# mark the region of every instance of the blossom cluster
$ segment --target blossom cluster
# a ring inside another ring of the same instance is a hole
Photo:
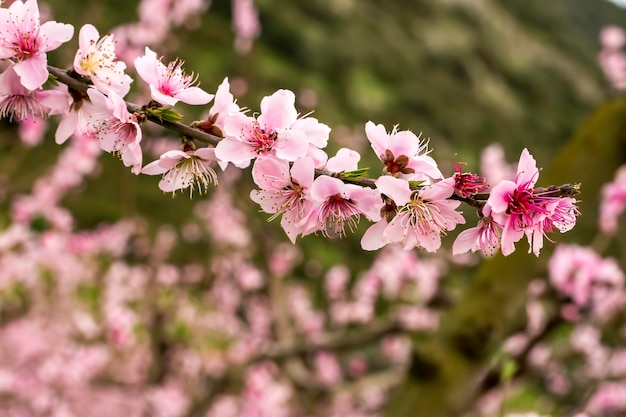
[[[80,83],[45,89],[44,84],[49,77],[46,53],[71,39],[74,30],[71,25],[49,22],[41,24],[36,0],[17,1],[0,11],[6,22],[0,30],[0,58],[6,59],[10,66],[0,75],[0,115],[23,122],[27,117],[61,116],[55,137],[60,144],[74,134],[91,138],[105,151],[118,156],[135,174],[162,175],[159,187],[167,193],[187,188],[204,194],[219,178],[211,166],[215,161],[223,170],[229,163],[241,169],[252,165],[252,178],[259,189],[252,191],[251,198],[274,218],[281,217],[281,225],[292,243],[300,236],[319,233],[327,237],[341,237],[356,230],[361,216],[374,223],[364,234],[361,243],[364,250],[375,250],[390,244],[400,245],[406,250],[418,247],[434,253],[441,247],[441,237],[467,221],[458,207],[464,200],[478,209],[479,224],[459,234],[453,248],[455,254],[479,250],[490,256],[501,247],[504,255],[512,254],[516,242],[526,235],[532,252],[538,255],[545,235],[555,230],[566,232],[574,226],[578,212],[575,199],[564,190],[535,188],[539,172],[534,159],[527,150],[523,151],[514,181],[504,180],[493,185],[487,198],[482,197],[490,186],[483,177],[462,170],[462,164],[457,164],[455,174],[446,178],[430,154],[429,142],[409,131],[387,130],[384,125],[366,122],[365,134],[382,165],[382,175],[375,179],[367,178],[367,170],[357,167],[362,155],[344,147],[330,158],[325,151],[331,128],[309,115],[300,116],[296,110],[294,93],[284,88],[262,99],[259,113],[249,114],[236,103],[226,78],[213,96],[198,86],[198,75],[186,73],[181,59],[166,63],[146,45],[144,54],[133,59],[132,66],[140,79],[148,85],[152,101],[141,108],[132,107],[124,98],[131,90],[132,78],[126,73],[127,64],[117,58],[114,34],[101,35],[93,25],[86,24],[79,31],[79,44],[69,76]],[[206,120],[191,123],[197,133],[208,132],[216,147],[196,146],[194,134],[183,136],[181,149],[167,151],[156,161],[143,166],[142,125],[147,119],[175,123],[181,116],[170,108],[180,102],[192,105],[206,105],[213,101]]]

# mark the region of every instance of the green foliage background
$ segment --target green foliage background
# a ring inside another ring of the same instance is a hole
[[[334,128],[330,142],[347,130],[361,139],[351,145],[367,151],[362,166],[376,167],[375,158],[364,140],[364,124],[368,120],[419,132],[430,138],[434,156],[444,172],[451,173],[453,160],[470,162],[469,168],[477,170],[481,148],[495,142],[503,145],[512,163],[526,146],[544,168],[558,155],[546,181],[583,183],[581,228],[559,239],[587,243],[595,230],[597,196],[602,183],[610,179],[616,166],[624,160],[623,102],[616,100],[602,107],[582,130],[575,132],[599,105],[611,97],[596,62],[598,31],[606,24],[626,25],[626,11],[602,0],[308,0],[257,0],[263,33],[247,57],[234,53],[230,1],[215,1],[194,30],[176,29],[174,38],[162,45],[160,53],[185,59],[187,69],[197,72],[206,91],[213,91],[224,77],[245,82],[247,88],[238,103],[257,111],[260,99],[279,88],[288,88],[299,94],[312,90],[317,96],[315,117]],[[192,203],[183,195],[173,199],[157,190],[158,177],[134,176],[120,162],[103,154],[101,175],[67,198],[65,204],[72,208],[79,227],[89,227],[124,216],[144,215],[155,225],[166,223],[181,224],[191,211]],[[523,289],[537,266],[531,266],[525,253],[518,253],[511,259],[496,258],[466,284],[475,298],[452,311],[443,333],[422,346],[420,354],[449,351],[460,327],[488,331],[491,345],[498,345],[509,319],[517,317]],[[33,180],[45,172],[59,148],[50,137],[45,145],[31,149],[21,145],[10,123],[2,120],[0,140],[0,214],[5,224],[12,197],[29,190]],[[50,8],[56,20],[76,25],[76,35],[82,23],[94,23],[103,34],[115,26],[135,19],[137,2],[116,0],[73,2],[50,0]],[[329,242],[317,236],[301,240],[305,253],[325,265],[343,262],[358,270],[370,263],[371,255],[360,250],[357,238]],[[258,231],[260,252],[287,238],[275,225],[269,226],[247,199],[251,185],[246,183],[235,189],[235,203],[249,212],[248,225]],[[398,394],[396,416],[413,415],[412,398],[420,402],[438,387],[429,380],[419,382],[430,388],[418,395],[419,386]],[[458,384],[444,392],[456,395],[476,371],[475,363],[454,362],[461,371],[445,376]],[[77,43],[77,38],[51,55],[52,62],[60,67],[71,63]],[[182,248],[180,258],[204,256],[211,248]],[[200,109],[184,108],[187,122],[199,117]],[[514,286],[501,284],[503,271],[507,269]],[[300,104],[301,114],[314,110]],[[446,396],[433,400],[450,403]],[[330,154],[339,146],[331,144]],[[489,348],[479,359],[489,356]]]

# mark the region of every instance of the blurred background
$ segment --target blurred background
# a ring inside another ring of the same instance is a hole
[[[196,72],[204,90],[212,93],[226,76],[239,105],[258,112],[260,99],[282,87],[295,92],[299,114],[309,113],[332,128],[328,155],[345,146],[362,152],[362,167],[374,167],[369,175],[377,176],[376,159],[364,135],[364,125],[367,120],[414,131],[430,139],[432,154],[445,174],[452,174],[454,161],[467,161],[469,171],[479,172],[481,151],[493,143],[500,145],[510,163],[516,162],[523,147],[529,148],[541,167],[546,168],[596,109],[615,97],[598,64],[600,30],[607,25],[626,26],[626,10],[605,0],[309,0],[257,0],[260,36],[252,24],[250,39],[237,40],[237,25],[231,1],[215,1],[187,15],[182,8],[168,17],[177,23],[150,47],[168,59],[182,58],[188,71]],[[136,176],[109,154],[103,154],[85,182],[69,191],[60,203],[72,213],[74,230],[91,230],[120,219],[141,217],[139,229],[148,236],[132,243],[122,258],[131,263],[146,262],[172,229],[178,240],[167,249],[167,263],[179,267],[202,263],[236,246],[249,252],[241,260],[272,270],[271,259],[288,239],[248,198],[253,183],[233,171],[220,178],[229,196],[221,212],[211,203],[227,197],[216,192],[190,200],[184,192],[173,198],[157,189],[158,177]],[[30,192],[36,179],[44,175],[67,144],[58,147],[53,140],[54,119],[43,142],[29,145],[18,139],[17,126],[5,119],[0,121],[0,227],[7,227],[14,221],[12,211],[17,197]],[[369,270],[379,254],[361,251],[359,241],[366,224],[354,236],[340,241],[311,236],[302,239],[293,258],[293,282],[308,289],[312,303],[322,310],[330,305],[323,300],[324,284],[319,279],[333,266],[347,266],[355,289],[359,271]],[[202,277],[175,293],[159,288],[155,312],[137,333],[139,339],[151,333],[153,358],[179,345],[200,350],[225,349],[225,340],[194,340],[192,323],[171,313],[180,300],[191,300],[195,306],[220,278],[213,263],[198,275]],[[93,23],[103,35],[156,12],[138,9],[139,1],[119,0],[74,2],[51,0],[39,2],[43,17],[75,25],[75,39],[48,55],[52,65],[69,69],[77,46],[77,35],[82,24]],[[460,280],[445,284],[455,297],[462,294],[473,281],[467,279],[480,267],[473,257],[441,270],[441,274]],[[0,325],[27,312],[33,300],[18,291],[0,296]],[[153,160],[177,138],[153,127],[143,142],[154,144],[144,153],[144,164]],[[79,299],[96,306],[104,295],[97,282],[79,288]],[[152,365],[149,376],[155,384],[167,379],[168,365]],[[583,198],[596,205],[600,180],[583,187]],[[597,222],[593,214],[585,220],[589,226],[572,239],[587,242]],[[137,103],[146,99],[146,89],[136,80],[128,99]],[[183,105],[178,108],[188,122],[202,118],[202,110]],[[569,182],[585,181],[596,173],[579,165]],[[31,229],[45,232],[50,226],[43,215],[30,218]],[[384,316],[398,300],[375,301],[376,316]],[[199,218],[207,223],[224,221],[226,225],[208,227],[208,236],[192,225]],[[188,415],[203,415],[208,403],[194,403]],[[241,384],[240,378],[218,380],[230,391]],[[313,409],[318,391],[304,402]],[[230,222],[246,224],[243,229],[229,228]],[[244,291],[240,298],[250,301],[254,296]],[[602,179],[607,181],[614,171],[613,166]],[[577,147],[573,155],[584,153],[584,147]],[[130,30],[124,42],[134,42]],[[520,404],[534,404],[526,397]],[[530,390],[532,397],[544,393]],[[141,35],[150,40],[150,30]],[[155,335],[154,328],[166,329]]]

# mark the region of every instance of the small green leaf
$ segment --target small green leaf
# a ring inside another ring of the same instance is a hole
[[[151,109],[148,110],[150,114],[156,117],[161,121],[173,122],[177,122],[183,119],[183,115],[174,111],[171,107],[161,107],[157,108]]]
[[[44,89],[56,87],[59,85],[57,81],[57,77],[51,73],[49,73],[46,81],[43,86]]]
[[[368,172],[369,168],[363,168],[355,170],[343,172],[341,176],[342,178],[347,179],[351,179],[360,178],[366,176]]]
[[[408,181],[409,183],[409,187],[412,189],[416,189],[421,187],[421,185],[425,182],[422,180],[418,181]]]
[[[505,383],[511,381],[515,375],[518,369],[518,365],[514,360],[508,359],[503,363],[500,373],[500,377],[501,381]]]

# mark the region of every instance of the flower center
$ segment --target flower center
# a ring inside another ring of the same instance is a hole
[[[15,53],[15,57],[19,62],[30,57],[37,54],[39,50],[39,41],[38,34],[34,31],[29,31],[25,33],[18,33],[14,43],[13,44],[13,49]]]
[[[355,232],[360,218],[360,213],[351,200],[343,198],[339,193],[331,196],[322,204],[319,215],[320,224],[324,226],[321,230],[324,237],[332,238],[337,237],[346,237],[345,226],[347,224],[351,232]]]
[[[10,121],[14,119],[21,121],[25,120],[30,114],[42,118],[46,116],[46,112],[40,102],[35,97],[28,95],[10,95],[0,101],[0,118],[4,118],[9,117]]]
[[[248,141],[250,145],[254,147],[257,154],[264,154],[270,151],[273,147],[277,139],[277,134],[275,131],[263,129],[258,122],[255,122],[252,130],[252,134]]]
[[[407,155],[401,155],[396,158],[390,149],[385,150],[385,154],[379,155],[379,157],[385,166],[384,171],[392,175],[395,175],[400,173],[405,174],[410,174],[415,172],[415,170],[408,167],[409,159]]]
[[[506,212],[512,216],[513,226],[516,230],[520,230],[533,224],[533,218],[536,213],[542,213],[546,210],[535,203],[533,194],[531,189],[516,189],[508,196],[508,207]]]

